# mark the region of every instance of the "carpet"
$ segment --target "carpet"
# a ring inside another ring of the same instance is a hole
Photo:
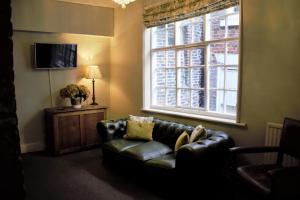
[[[102,161],[102,154],[101,149],[97,148],[97,149],[90,150],[64,155],[55,157],[47,155],[45,152],[31,153],[22,155],[22,161],[24,172],[26,196],[26,200],[110,200],[131,200],[135,199],[152,200],[165,199],[151,190],[150,190],[138,181],[125,176],[117,171],[103,166]]]

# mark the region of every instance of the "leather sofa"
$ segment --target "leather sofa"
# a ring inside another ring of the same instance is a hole
[[[220,178],[224,166],[226,162],[226,156],[230,149],[234,144],[233,140],[225,132],[206,129],[207,133],[207,138],[198,140],[196,142],[184,145],[175,153],[173,150],[177,139],[184,130],[190,135],[195,127],[175,122],[154,118],[155,125],[152,133],[153,141],[132,140],[124,139],[123,136],[126,132],[126,125],[127,119],[123,119],[103,121],[97,124],[97,129],[102,142],[103,160],[104,162],[123,169],[126,168],[127,171],[132,171],[136,174],[137,171],[144,171],[148,175],[155,177],[166,176],[170,178],[186,177],[190,172],[194,178],[199,177],[207,182],[211,182],[216,183],[216,179]]]

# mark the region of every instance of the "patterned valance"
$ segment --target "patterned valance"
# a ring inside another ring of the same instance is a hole
[[[233,6],[238,5],[239,0],[173,0],[166,3],[150,7],[146,7],[144,11],[144,23],[147,28],[151,27],[165,24],[185,19],[196,16],[199,16],[211,12],[224,9]]]

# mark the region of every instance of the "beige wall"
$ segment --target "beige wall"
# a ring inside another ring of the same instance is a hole
[[[114,21],[114,9],[112,8],[73,3],[69,3],[61,1],[51,0],[12,0],[12,9],[13,7],[12,19],[14,23],[14,30],[37,31],[41,32],[62,33],[66,33],[87,34],[92,35],[113,36],[114,28],[113,19]],[[107,6],[106,0],[102,3]]]
[[[298,9],[300,6],[300,1],[294,0],[243,0],[243,22],[242,77],[241,104],[241,122],[247,123],[247,127],[241,128],[229,125],[207,122],[199,120],[190,120],[186,118],[176,117],[172,117],[164,115],[154,115],[161,118],[174,120],[190,124],[203,124],[207,127],[228,132],[235,140],[238,145],[263,145],[266,122],[273,122],[282,123],[284,116],[286,116],[300,119],[300,83],[299,85],[300,69],[298,59],[300,39],[300,13]],[[115,10],[115,36],[112,40],[112,63],[110,84],[111,100],[111,117],[116,118],[126,116],[129,114],[148,114],[141,112],[143,91],[142,75],[143,61],[143,41],[142,37],[143,33],[142,11],[143,5],[142,1],[137,1],[126,8],[126,10],[118,9]]]
[[[130,4],[125,9],[119,8],[115,8],[115,33],[111,44],[112,56],[111,60],[112,64],[111,73],[111,77],[113,81],[110,85],[111,95],[111,117],[116,117],[123,116],[130,113],[138,113],[140,108],[142,108],[142,92],[143,94],[142,85],[142,76],[143,64],[142,60],[143,54],[143,22],[142,18],[143,8],[143,1],[137,1]]]
[[[84,79],[83,76],[87,65],[95,64],[100,66],[104,78],[95,82],[96,97],[96,101],[101,104],[106,106],[110,105],[109,91],[110,65],[110,45],[111,39],[110,37],[86,35],[59,33],[53,33],[26,31],[15,31],[13,35],[14,49],[14,59],[15,81],[17,105],[17,113],[19,121],[19,127],[22,151],[34,151],[44,149],[44,138],[45,134],[44,125],[44,108],[48,107],[66,105],[70,105],[68,99],[64,100],[59,97],[59,90],[68,84],[73,83],[84,84],[92,91],[92,84],[91,80]],[[52,70],[49,72],[46,70],[37,70],[33,69],[33,46],[34,42],[57,43],[76,43],[78,46],[78,65],[77,69],[69,70]],[[101,20],[94,20],[93,25],[98,26]],[[88,104],[92,102],[91,97],[83,103]],[[19,22],[13,21],[14,24]],[[51,93],[52,95],[52,103],[51,100]],[[50,89],[52,89],[52,94]]]

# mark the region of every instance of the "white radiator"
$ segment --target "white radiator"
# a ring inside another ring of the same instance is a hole
[[[265,145],[268,146],[279,146],[281,136],[282,124],[272,123],[273,122],[268,122],[266,128]],[[299,166],[299,160],[297,159],[295,159],[287,155],[284,155],[283,162],[283,166]],[[264,162],[268,164],[275,164],[276,162],[277,157],[277,153],[265,153],[264,158]]]

